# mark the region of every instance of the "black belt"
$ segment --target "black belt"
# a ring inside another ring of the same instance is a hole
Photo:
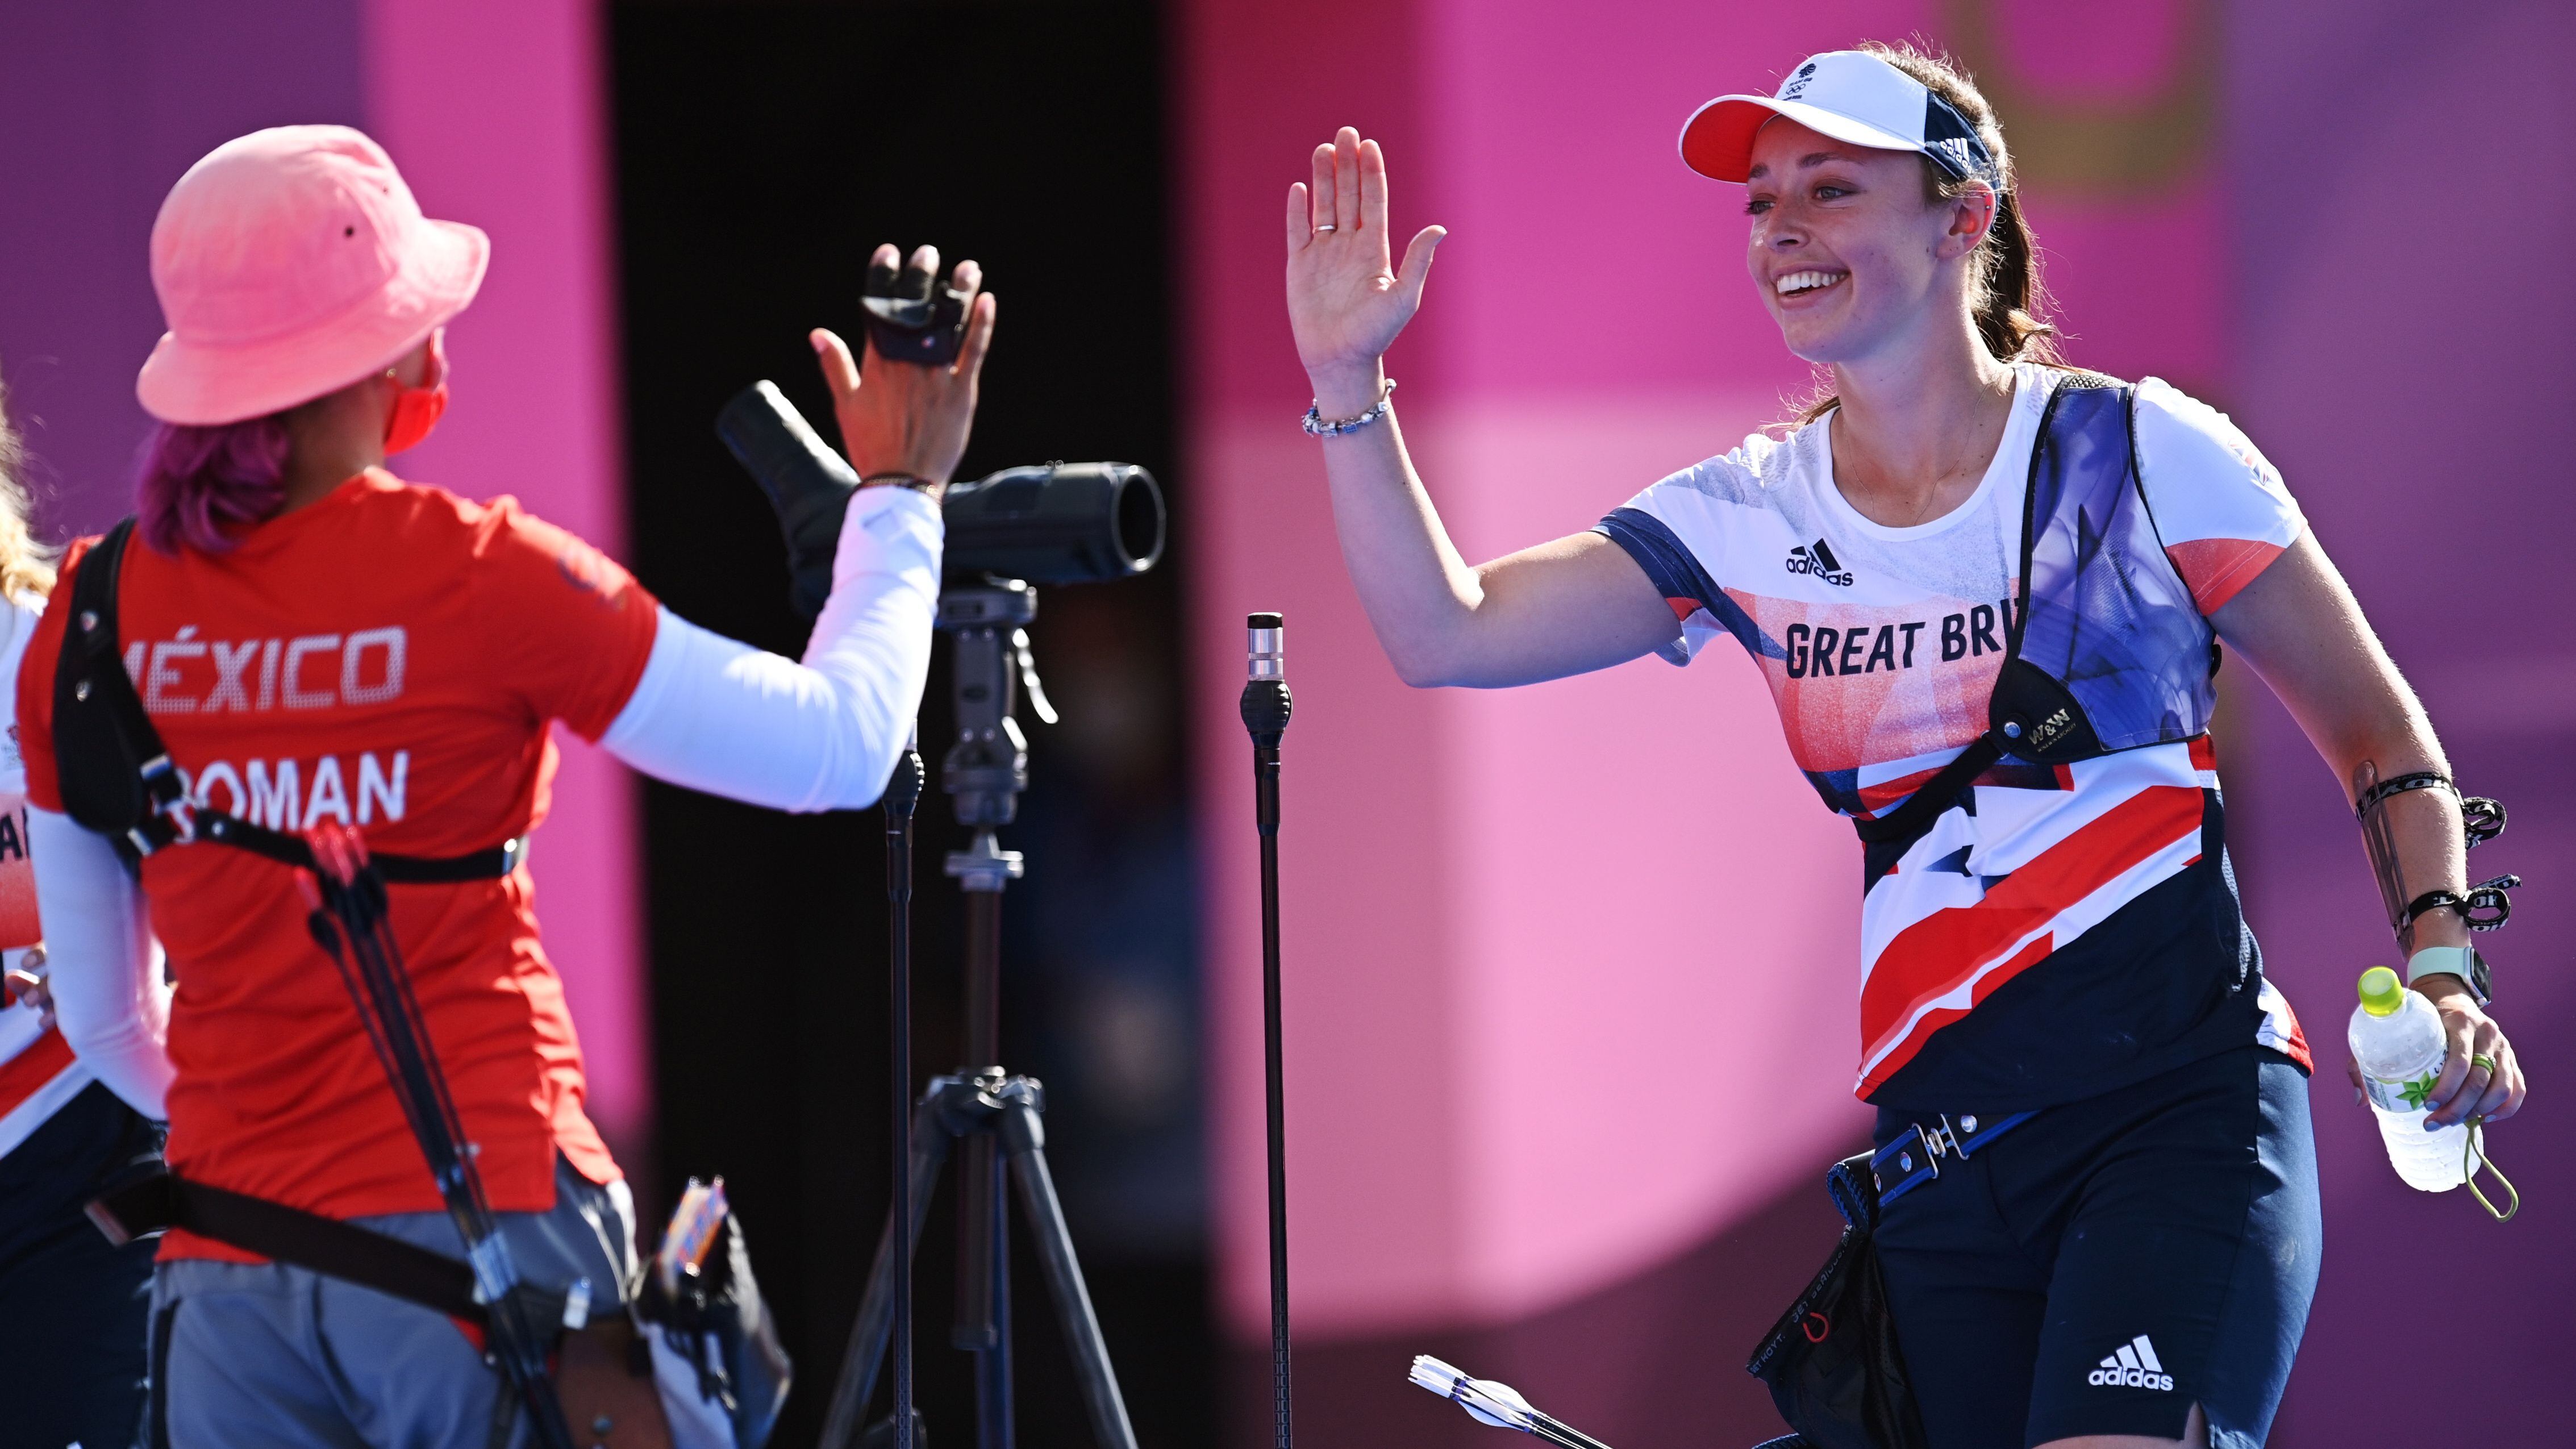
[[[1953,1157],[1962,1162],[2000,1136],[2037,1115],[2036,1109],[1989,1120],[1963,1114],[1954,1128],[1947,1114],[1940,1115],[1932,1128],[1916,1122],[1871,1155],[1869,1164],[1881,1207],[1923,1183],[1940,1177],[1942,1157]]]
[[[224,812],[162,809],[149,814],[132,835],[144,855],[177,844],[205,841],[232,846],[299,869],[313,870],[317,862],[303,836],[272,829]],[[387,884],[457,883],[502,878],[513,873],[526,856],[527,840],[521,836],[494,848],[457,857],[428,858],[372,853],[367,858]]]
[[[351,1282],[481,1327],[489,1317],[486,1305],[478,1299],[470,1264],[365,1228],[263,1199],[181,1179],[156,1166],[110,1187],[87,1205],[88,1216],[114,1244],[175,1227],[283,1263]],[[548,1298],[541,1321],[577,1327],[587,1318],[588,1286],[578,1283],[571,1293],[544,1294],[523,1284],[520,1290]]]

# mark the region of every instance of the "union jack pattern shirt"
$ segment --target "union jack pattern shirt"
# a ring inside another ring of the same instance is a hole
[[[0,1157],[14,1150],[94,1079],[88,1068],[76,1060],[58,1029],[45,1025],[34,1004],[0,986]],[[15,968],[42,935],[37,918],[32,869],[26,847],[25,773],[14,726],[14,697],[0,704],[0,968]],[[0,602],[0,678],[13,677],[43,607],[43,600],[30,596]]]
[[[2005,760],[1901,851],[1871,850],[1863,910],[1858,1095],[1879,1105],[2003,1111],[2078,1099],[2253,1039],[2307,1062],[2289,1005],[2263,979],[2226,864],[2215,753],[2207,735],[2049,769]],[[1778,439],[1765,435],[1650,486],[1598,526],[1636,560],[1666,597],[1682,626],[1665,657],[1684,665],[1720,634],[1732,635],[1765,673],[1794,759],[1829,808],[1854,817],[1886,814],[1983,731],[2017,591],[2023,509],[2033,447],[2057,370],[2022,364],[2007,427],[1987,472],[1968,501],[1926,524],[1895,528],[1863,518],[1833,483],[1831,415]],[[2228,418],[2157,379],[2139,384],[2135,429],[2144,494],[2166,552],[2204,615],[2215,612],[2295,541],[2306,525],[2278,474]]]

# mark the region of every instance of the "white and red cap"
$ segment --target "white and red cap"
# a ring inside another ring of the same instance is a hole
[[[151,237],[151,273],[168,328],[141,370],[136,389],[146,412],[168,423],[212,426],[257,417],[323,396],[393,364],[471,302],[485,273],[490,243],[477,227],[427,219],[386,153],[367,136],[347,127],[308,125],[267,129],[227,142],[188,169],[163,202]]]
[[[1694,171],[1720,181],[1746,182],[1755,135],[1771,118],[1785,117],[1830,138],[1866,148],[1915,152],[1925,156],[1954,179],[1978,178],[2001,188],[1992,153],[1958,110],[1926,86],[1874,54],[1847,50],[1813,55],[1792,72],[1773,96],[1725,95],[1705,103],[1687,120],[1679,141],[1680,156]]]

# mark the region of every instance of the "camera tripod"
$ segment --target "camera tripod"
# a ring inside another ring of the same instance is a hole
[[[1015,1188],[1043,1266],[1100,1449],[1137,1449],[1134,1435],[1061,1209],[1044,1149],[1042,1086],[1036,1079],[1008,1074],[999,1063],[1000,906],[1004,887],[1023,872],[1022,856],[1000,848],[994,829],[1011,822],[1028,781],[1026,740],[1011,715],[1022,687],[1042,719],[1054,718],[1037,679],[1024,627],[1035,617],[1036,593],[1026,582],[993,579],[983,586],[944,590],[936,625],[956,641],[953,689],[959,736],[942,761],[942,784],[959,822],[975,832],[967,849],[948,854],[944,873],[958,880],[965,902],[964,1068],[933,1080],[913,1109],[908,1201],[899,1205],[905,1233],[899,1248],[891,1211],[875,1257],[821,1439],[822,1449],[847,1449],[873,1392],[901,1304],[895,1281],[898,1250],[908,1264],[925,1222],[940,1168],[959,1149],[959,1258],[953,1346],[974,1353],[979,1449],[1013,1449],[1008,1258],[1009,1190]]]

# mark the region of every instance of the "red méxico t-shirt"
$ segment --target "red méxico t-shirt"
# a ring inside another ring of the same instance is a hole
[[[124,658],[147,710],[201,805],[289,831],[333,818],[356,826],[373,850],[418,857],[462,856],[527,834],[544,819],[556,757],[549,720],[593,740],[610,725],[642,673],[655,633],[656,603],[623,569],[571,534],[526,515],[507,497],[482,505],[370,470],[314,504],[251,529],[230,553],[164,556],[137,542],[126,551],[119,605]],[[172,964],[168,1161],[180,1176],[336,1217],[439,1209],[440,1199],[337,972],[306,931],[306,907],[288,866],[218,844],[158,851],[141,868],[150,921]],[[540,944],[527,871],[496,881],[391,887],[391,922],[494,1208],[549,1209],[555,1151],[599,1183],[619,1175],[583,1108],[583,1070],[560,980]],[[68,607],[47,613],[18,675],[19,717],[32,804],[60,811],[50,706]],[[245,1256],[174,1232],[164,1256]],[[74,546],[57,597],[67,599],[88,543]]]

